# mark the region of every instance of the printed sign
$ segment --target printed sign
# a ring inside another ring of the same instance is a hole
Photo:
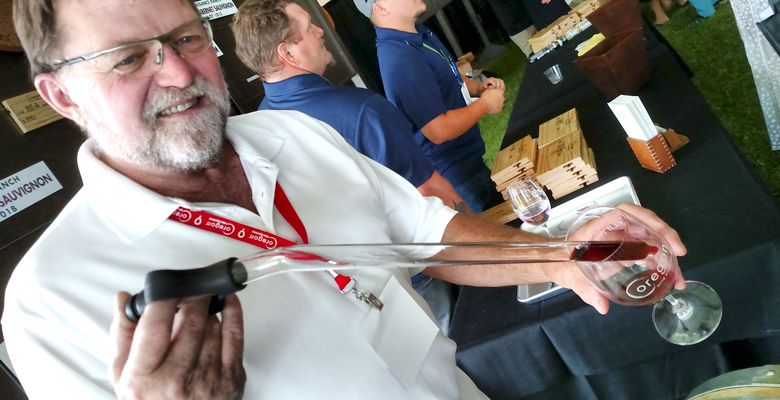
[[[196,7],[201,15],[209,20],[212,20],[227,16],[233,15],[237,12],[237,8],[232,0],[200,0],[195,2]]]
[[[44,162],[41,161],[23,170],[13,174],[0,180],[0,223],[61,189],[62,186]]]
[[[37,91],[33,91],[2,101],[3,106],[7,109],[24,134],[32,130],[56,121],[63,117],[55,111],[42,99]]]

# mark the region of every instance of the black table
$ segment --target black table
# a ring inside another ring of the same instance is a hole
[[[720,294],[724,304],[723,322],[711,338],[700,344],[685,347],[668,344],[654,331],[650,307],[633,308],[612,304],[608,315],[601,316],[570,292],[536,304],[523,304],[516,301],[516,288],[461,288],[450,335],[458,344],[458,363],[487,395],[495,399],[680,399],[698,384],[730,370],[780,362],[780,213],[771,196],[730,140],[726,132],[674,57],[659,44],[650,58],[654,70],[649,81],[638,93],[656,124],[673,128],[690,138],[691,142],[673,154],[679,164],[663,175],[641,168],[630,150],[623,131],[598,91],[571,67],[572,52],[558,51],[527,67],[502,147],[507,146],[527,134],[536,134],[539,124],[575,106],[587,141],[595,154],[600,180],[592,188],[622,176],[630,176],[642,205],[651,209],[678,230],[690,253],[679,260],[686,278],[708,283]],[[543,69],[559,62],[564,72],[563,86],[553,87],[542,75]],[[559,204],[581,194],[581,190],[553,202]]]
[[[507,129],[507,133],[501,147],[509,146],[514,140],[532,132],[536,134],[538,125],[558,115],[567,109],[591,96],[601,96],[589,81],[571,62],[576,54],[576,47],[598,31],[594,27],[590,27],[555,51],[528,65],[525,76],[520,85],[517,100],[511,114]],[[647,23],[644,27],[644,39],[648,62],[653,70],[660,63],[673,59],[685,76],[692,77],[692,72],[687,65],[659,32]],[[551,84],[543,76],[543,71],[557,64],[560,66],[564,79],[556,85]]]

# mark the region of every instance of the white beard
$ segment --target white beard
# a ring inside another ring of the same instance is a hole
[[[88,121],[86,129],[89,135],[95,139],[99,151],[107,156],[142,166],[147,169],[174,171],[192,171],[202,169],[213,163],[221,152],[225,127],[230,108],[227,90],[220,91],[202,77],[196,77],[193,84],[183,89],[172,88],[158,89],[151,93],[144,104],[142,111],[143,128],[129,134],[125,132],[112,133],[102,122],[94,120]],[[202,97],[200,102],[202,106],[198,113],[191,118],[172,121],[160,120],[158,113],[180,99]]]

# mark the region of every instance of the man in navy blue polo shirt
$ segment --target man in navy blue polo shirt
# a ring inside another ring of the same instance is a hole
[[[359,10],[371,19],[376,28],[378,60],[387,98],[409,117],[418,133],[415,139],[432,161],[437,170],[450,181],[472,210],[480,212],[502,201],[490,177],[490,172],[482,158],[485,148],[477,123],[485,115],[500,112],[504,101],[504,83],[500,79],[489,78],[481,84],[460,75],[452,57],[440,40],[426,26],[415,23],[426,7],[424,0],[354,0]],[[475,101],[471,96],[480,96]]]
[[[439,197],[447,205],[456,209],[466,209],[462,200],[450,183],[437,172],[429,159],[414,142],[412,126],[406,117],[382,96],[367,90],[348,86],[332,85],[321,76],[334,61],[331,54],[324,45],[322,29],[313,24],[308,13],[290,1],[256,1],[242,7],[243,12],[235,16],[233,25],[237,46],[236,52],[245,64],[260,75],[264,81],[265,97],[258,109],[285,110],[296,110],[327,123],[361,153],[393,170],[415,186],[423,195]],[[274,12],[283,14],[288,4],[291,10],[285,25],[273,18]]]
[[[440,197],[450,207],[463,210],[468,209],[451,184],[435,170],[431,162],[414,141],[412,125],[400,111],[383,97],[366,89],[331,84],[321,76],[334,60],[323,41],[323,30],[312,23],[310,15],[292,0],[250,0],[243,3],[234,18],[232,27],[236,41],[236,53],[243,62],[262,77],[266,95],[258,109],[265,110],[296,110],[329,124],[358,151],[393,170],[415,186],[423,195]],[[446,335],[454,301],[452,285],[419,273],[412,280],[412,284],[430,305]]]

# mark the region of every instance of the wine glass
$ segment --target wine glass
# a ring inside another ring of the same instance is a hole
[[[534,179],[528,176],[524,176],[512,183],[507,188],[507,193],[514,211],[522,221],[534,225],[538,225],[545,229],[549,236],[549,231],[546,225],[551,207],[549,198],[544,191]]]
[[[576,219],[568,231],[566,240],[583,240],[611,242],[617,245],[600,253],[591,253],[590,258],[572,257],[579,268],[603,294],[616,303],[631,306],[641,306],[654,304],[653,319],[657,331],[667,341],[680,345],[689,345],[701,342],[712,334],[719,325],[722,315],[722,304],[716,292],[706,284],[693,281],[686,281],[686,287],[683,291],[672,290],[680,271],[676,256],[672,253],[668,244],[654,231],[635,217],[617,208],[601,206],[585,210]],[[575,247],[571,250],[574,256],[580,249]]]

